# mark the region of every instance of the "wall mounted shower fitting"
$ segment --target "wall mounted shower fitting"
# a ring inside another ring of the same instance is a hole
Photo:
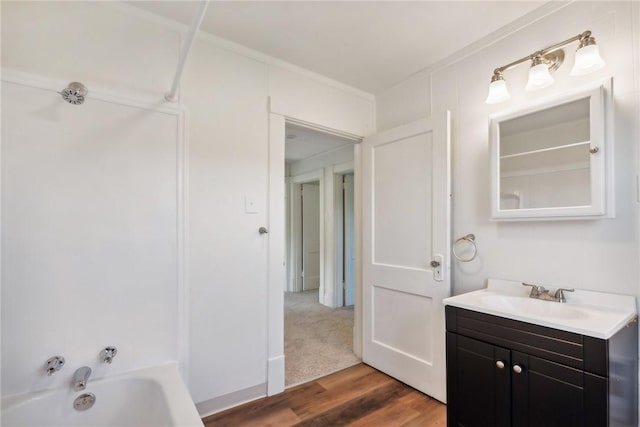
[[[116,356],[117,352],[117,348],[114,346],[108,346],[101,351],[100,356],[101,361],[105,363],[111,364],[114,357]]]
[[[66,88],[59,92],[63,99],[67,102],[73,105],[80,105],[85,102],[85,97],[88,93],[88,89],[82,83],[76,82],[71,82]]]
[[[64,366],[65,362],[65,358],[61,356],[54,356],[50,358],[45,362],[45,371],[47,374],[49,376],[58,371]]]

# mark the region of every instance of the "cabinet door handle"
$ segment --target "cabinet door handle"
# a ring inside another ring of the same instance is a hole
[[[499,360],[500,361],[496,361],[496,367],[499,369],[503,369],[505,366],[504,362],[503,362]]]
[[[522,368],[518,365],[514,365],[513,368],[513,372],[517,373],[515,374],[520,374],[522,372]]]

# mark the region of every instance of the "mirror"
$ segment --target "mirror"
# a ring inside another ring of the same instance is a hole
[[[610,101],[611,83],[602,84],[522,109],[500,113],[490,117],[490,134],[492,169],[492,220],[566,219],[611,216],[612,212],[608,211],[607,192],[610,198],[613,193],[606,188],[611,183],[606,158],[608,139],[606,121],[611,112]]]

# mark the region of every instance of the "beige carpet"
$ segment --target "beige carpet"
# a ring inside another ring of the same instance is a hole
[[[318,290],[295,293],[285,293],[284,327],[285,339],[285,382],[287,386],[304,382],[356,364],[359,360],[352,351],[353,345],[353,333],[354,315],[353,306],[346,308],[329,308],[318,303]]]

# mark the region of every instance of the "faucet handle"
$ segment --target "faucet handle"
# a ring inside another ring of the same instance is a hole
[[[548,292],[548,291],[544,286],[532,284],[527,284],[529,283],[522,282],[523,287],[524,286],[528,286],[532,288],[531,290],[530,297],[536,297],[544,293]]]
[[[554,292],[554,297],[557,301],[562,303],[566,302],[565,295],[564,297],[564,292],[574,292],[575,290],[576,289],[559,288]]]
[[[100,356],[101,361],[105,363],[111,364],[114,357],[116,356],[117,352],[117,348],[113,346],[108,346],[101,351]]]
[[[46,361],[45,366],[45,372],[46,372],[48,376],[50,376],[57,371],[58,371],[64,366],[65,362],[65,361],[64,357],[60,356],[53,356]]]

